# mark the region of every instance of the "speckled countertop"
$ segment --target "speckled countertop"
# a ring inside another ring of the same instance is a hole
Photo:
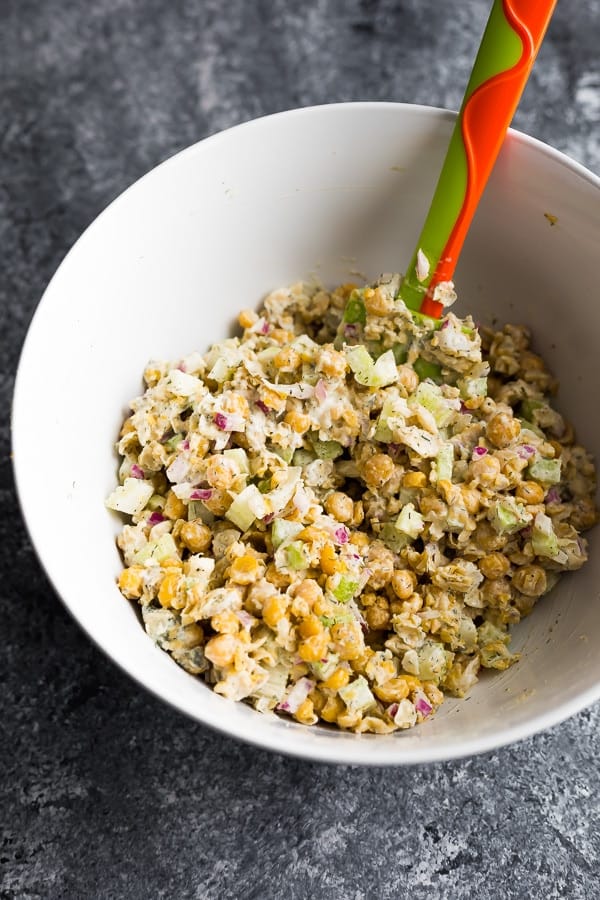
[[[200,900],[314,898],[361,900],[461,898],[597,898],[600,894],[600,711],[597,706],[537,738],[480,758],[407,770],[335,768],[286,759],[235,743],[186,720],[137,688],[86,639],[55,597],[37,563],[20,520],[10,467],[8,413],[19,349],[35,305],[61,257],[95,215],[129,183],[186,144],[243,120],[289,107],[342,100],[392,99],[457,108],[487,13],[489,0],[206,0],[5,0],[0,5],[0,225],[2,253],[0,257],[0,591],[2,715],[0,719],[0,898],[196,898]],[[516,120],[516,125],[600,171],[600,2],[565,2],[559,6]]]

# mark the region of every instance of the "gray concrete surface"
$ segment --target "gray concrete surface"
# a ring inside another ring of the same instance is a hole
[[[0,898],[152,898],[336,900],[586,898],[600,897],[599,707],[592,708],[550,732],[484,757],[408,770],[333,768],[279,757],[235,743],[186,720],[135,686],[84,637],[57,600],[37,563],[20,518],[11,474],[8,413],[19,349],[40,294],[66,250],[101,209],[133,180],[186,144],[248,118],[294,106],[354,99],[392,99],[457,108],[487,14],[488,0],[228,0],[0,0],[0,605],[0,686]],[[516,119],[516,126],[557,146],[596,171],[600,170],[600,2],[561,2]]]

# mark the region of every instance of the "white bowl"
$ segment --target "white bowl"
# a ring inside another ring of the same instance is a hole
[[[523,659],[507,672],[483,678],[466,701],[448,700],[433,720],[407,732],[384,736],[358,736],[317,727],[306,728],[225,700],[176,665],[142,630],[134,606],[123,599],[114,583],[121,566],[114,540],[121,522],[103,504],[115,481],[117,464],[113,446],[129,400],[141,391],[141,371],[149,357],[175,358],[226,336],[239,309],[257,304],[269,289],[315,274],[327,285],[348,280],[356,269],[372,280],[382,271],[401,269],[409,258],[427,210],[455,117],[451,112],[400,104],[360,103],[295,110],[244,124],[190,147],[145,176],[107,208],[76,243],[52,279],[33,319],[20,361],[13,407],[14,466],[24,516],[39,557],[59,595],[84,629],[113,660],[148,689],[200,722],[265,748],[319,760],[358,764],[404,764],[446,759],[489,750],[558,723],[600,697],[600,534],[591,534],[591,559],[581,572],[568,576],[514,632]],[[524,322],[534,327],[535,345],[561,379],[560,407],[576,423],[580,439],[596,453],[600,448],[599,417],[593,411],[594,393],[600,384],[600,308],[597,303],[597,249],[600,244],[600,180],[576,163],[534,139],[512,132],[508,137],[468,239],[456,277],[462,315],[471,310],[477,319]],[[544,213],[558,217],[552,226]]]

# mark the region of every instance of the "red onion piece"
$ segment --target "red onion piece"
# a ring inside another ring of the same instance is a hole
[[[397,703],[393,703],[386,710],[389,716],[393,719],[397,712],[398,712],[399,704]]]
[[[561,501],[561,497],[559,491],[556,486],[552,486],[548,491],[545,498],[545,502],[549,504],[560,503]]]
[[[291,688],[283,701],[277,707],[278,710],[282,710],[294,714],[307,697],[309,693],[313,690],[315,683],[310,679],[303,677],[298,680]]]
[[[179,448],[185,451],[190,449],[190,444],[189,440],[186,439],[182,441]]]
[[[424,697],[420,696],[415,700],[414,704],[417,711],[420,712],[423,716],[427,716],[431,713],[433,708],[427,701]]]
[[[145,476],[143,471],[137,464],[133,464],[131,468],[131,477],[138,479],[144,479]]]
[[[212,489],[204,489],[200,488],[192,491],[190,495],[190,499],[193,500],[205,501],[211,499],[212,495]]]
[[[315,387],[315,395],[316,399],[323,403],[326,400],[327,396],[327,390],[325,382],[321,378],[317,383]]]
[[[257,400],[255,404],[259,410],[260,409],[266,416],[270,412],[269,407],[261,400]]]
[[[482,457],[486,455],[488,451],[485,447],[477,446],[473,450],[472,457],[474,460]]]
[[[349,535],[347,529],[343,526],[341,526],[335,530],[334,534],[336,541],[340,544],[346,544],[349,539]]]
[[[536,451],[534,447],[530,445],[520,445],[517,449],[517,453],[519,457],[524,459],[528,459],[535,455]]]
[[[165,517],[157,511],[152,512],[147,521],[150,526],[152,527],[165,521]]]
[[[216,413],[214,416],[214,421],[218,428],[222,430],[227,430],[228,422],[227,416],[222,413]]]

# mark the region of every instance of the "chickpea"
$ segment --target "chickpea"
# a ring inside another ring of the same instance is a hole
[[[499,460],[493,456],[488,454],[484,456],[472,461],[469,466],[469,471],[470,477],[479,482],[485,486],[493,486],[493,485],[501,471],[501,465]]]
[[[497,552],[493,552],[483,557],[479,562],[479,568],[483,575],[488,579],[496,579],[501,578],[508,574],[511,565],[509,560],[504,554]]]
[[[266,580],[274,586],[279,589],[283,588],[284,589],[290,585],[291,581],[290,576],[282,572],[278,572],[274,564],[270,563],[267,567],[265,574]]]
[[[298,654],[303,661],[307,662],[319,662],[327,652],[328,648],[328,636],[324,629],[321,633],[307,638],[301,641],[298,646]]]
[[[398,381],[404,388],[409,395],[416,391],[419,384],[418,374],[408,365],[402,364],[397,367],[398,377]]]
[[[424,473],[419,471],[410,471],[405,473],[402,479],[402,486],[406,488],[421,488],[425,487],[427,483],[427,479]]]
[[[213,664],[219,668],[223,668],[229,665],[233,662],[238,644],[236,637],[230,634],[221,634],[210,639],[205,646],[205,655]]]
[[[289,425],[296,434],[303,434],[309,430],[311,425],[311,420],[308,415],[292,410],[286,414],[284,420],[285,424]]]
[[[337,691],[341,688],[346,686],[349,682],[350,676],[348,671],[342,667],[338,667],[327,679],[324,683],[324,685],[328,690]]]
[[[350,525],[351,524],[354,528],[360,526],[364,520],[364,509],[362,501],[356,501],[353,505],[353,513]]]
[[[511,598],[511,591],[510,582],[505,578],[491,579],[493,580],[486,579],[482,586],[481,592],[485,603],[492,607],[499,607],[507,605]]]
[[[369,546],[367,567],[372,571],[368,583],[371,589],[375,591],[379,590],[386,586],[391,580],[394,570],[394,555],[381,541],[375,541]]]
[[[365,307],[367,314],[379,317],[382,317],[389,314],[394,309],[394,302],[387,292],[380,287],[373,288],[365,288],[363,295]]]
[[[278,623],[285,615],[287,607],[287,599],[282,594],[273,594],[265,599],[262,610],[262,616],[265,623],[270,627],[275,629]]]
[[[303,619],[298,626],[298,631],[302,638],[309,638],[321,634],[324,629],[323,625],[318,617],[312,614],[310,614]]]
[[[314,706],[313,701],[308,697],[298,708],[294,714],[294,716],[299,723],[309,725],[313,724],[316,720],[314,713]]]
[[[363,653],[364,649],[364,641],[362,631],[359,623],[355,620],[352,621],[339,623],[333,626],[331,630],[331,635],[333,643],[333,648],[341,660],[350,660],[355,659]]]
[[[467,487],[466,485],[461,485],[460,488],[461,491],[463,504],[468,513],[474,515],[479,511],[481,504],[481,499],[480,492],[476,489]]]
[[[528,597],[535,598],[539,597],[546,591],[547,585],[547,578],[545,570],[541,567],[536,565],[527,565],[517,569],[512,580],[513,586],[521,593]]]
[[[354,512],[354,505],[352,499],[342,492],[336,491],[327,497],[324,504],[326,511],[338,521],[343,523],[348,522],[353,518]]]
[[[507,544],[507,536],[502,534],[498,534],[490,523],[486,521],[482,521],[477,526],[473,539],[475,544],[488,553],[500,550]]]
[[[391,580],[391,586],[396,596],[401,600],[406,600],[413,594],[417,581],[415,574],[411,571],[407,569],[399,569],[394,571]]]
[[[322,347],[317,368],[320,371],[329,376],[339,378],[346,372],[347,366],[347,362],[345,356],[334,349],[333,344],[327,344]]]
[[[259,562],[255,557],[248,555],[244,555],[234,559],[231,565],[229,575],[230,580],[236,584],[243,585],[247,585],[257,581],[261,573],[261,566]]]
[[[544,491],[542,487],[534,481],[522,481],[517,487],[515,494],[517,499],[529,505],[542,503],[544,498]]]
[[[497,412],[489,421],[486,428],[486,434],[488,439],[496,446],[501,449],[506,447],[515,441],[521,430],[520,422],[513,416],[509,413],[503,412]]]
[[[573,526],[579,531],[583,531],[593,526],[598,521],[598,512],[591,497],[580,497],[575,501],[573,511],[570,520]]]
[[[389,703],[398,702],[407,697],[409,693],[409,685],[405,677],[397,677],[389,680],[382,685],[376,685],[372,688],[376,696],[385,703]]]
[[[245,329],[252,327],[258,320],[258,315],[253,310],[249,309],[244,309],[239,313],[238,317],[238,321],[241,327]]]
[[[377,597],[375,603],[366,610],[365,617],[368,627],[375,631],[385,629],[389,627],[390,619],[390,614],[389,605],[385,599],[381,597]]]
[[[382,487],[391,477],[394,471],[394,464],[390,457],[382,453],[376,453],[368,459],[364,466],[363,475],[365,481],[367,485],[371,490],[376,491]]]
[[[284,347],[273,357],[273,363],[277,369],[288,371],[293,371],[298,368],[301,363],[301,358],[298,352],[291,347]]]
[[[144,568],[138,565],[134,565],[121,571],[118,581],[119,588],[123,594],[128,599],[140,599],[143,589],[143,582]]]
[[[210,622],[212,629],[220,633],[235,634],[240,630],[240,621],[233,611],[224,611],[214,615]]]
[[[212,487],[223,490],[230,488],[234,479],[234,473],[226,458],[221,454],[216,454],[209,458],[207,463],[206,474],[207,480]]]
[[[322,719],[326,722],[333,723],[337,722],[338,717],[343,711],[345,707],[344,703],[336,694],[327,698],[326,702],[320,713]]]
[[[299,598],[305,602],[311,609],[318,600],[323,600],[323,591],[316,581],[312,579],[305,579],[296,586],[294,594],[295,598]]]
[[[200,519],[196,519],[182,524],[179,536],[181,541],[185,547],[193,553],[204,553],[209,549],[212,539],[212,534],[209,528]]]

